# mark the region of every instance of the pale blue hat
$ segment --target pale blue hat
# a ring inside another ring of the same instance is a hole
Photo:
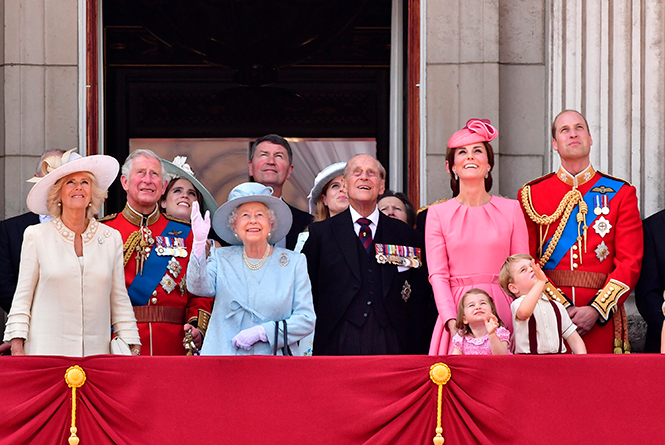
[[[316,205],[319,198],[320,197],[324,187],[333,179],[343,174],[346,166],[346,162],[337,162],[326,167],[317,175],[314,181],[314,185],[308,196],[309,202],[309,212],[313,215],[316,209]]]
[[[287,204],[279,198],[272,196],[273,189],[262,184],[253,182],[248,182],[237,185],[229,194],[228,201],[221,206],[214,214],[212,224],[215,231],[222,239],[228,243],[237,245],[243,242],[235,237],[233,229],[228,226],[228,220],[231,213],[240,205],[250,202],[261,202],[274,212],[276,220],[275,224],[271,229],[271,235],[267,242],[273,244],[286,236],[291,228],[292,222],[292,214]]]

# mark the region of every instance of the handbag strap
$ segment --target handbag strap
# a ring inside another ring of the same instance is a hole
[[[274,348],[271,355],[277,355],[277,342],[279,331],[279,323],[283,321],[283,342],[284,346],[281,349],[284,356],[291,356],[293,355],[288,344],[288,338],[287,323],[285,319],[281,321],[275,321],[275,336],[274,334],[275,343]]]
[[[293,355],[290,349],[288,341],[287,324],[286,320],[283,320],[284,328],[283,327],[284,339],[284,346],[282,350],[284,356],[291,356]]]

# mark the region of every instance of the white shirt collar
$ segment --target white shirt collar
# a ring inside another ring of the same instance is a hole
[[[378,206],[376,206],[374,211],[367,217],[371,222],[372,224],[369,226],[377,227],[378,225],[379,217],[379,213]],[[352,206],[348,206],[351,214],[352,220],[355,224],[358,219],[364,217],[358,213]]]

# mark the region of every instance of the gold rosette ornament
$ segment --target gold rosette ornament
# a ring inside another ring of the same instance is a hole
[[[433,440],[434,445],[442,445],[445,440],[442,435],[443,430],[441,425],[442,407],[442,388],[449,380],[451,376],[451,370],[445,363],[436,363],[430,367],[429,377],[438,387],[437,410],[437,421],[436,434]]]
[[[80,366],[76,365],[68,368],[65,374],[65,380],[67,384],[72,390],[72,414],[71,427],[70,429],[71,435],[68,439],[68,443],[71,445],[79,445],[79,439],[76,434],[77,433],[76,422],[76,389],[82,386],[86,380],[86,375],[83,369]]]

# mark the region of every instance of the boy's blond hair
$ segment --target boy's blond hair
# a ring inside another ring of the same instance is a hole
[[[511,265],[520,260],[525,260],[532,261],[533,257],[528,254],[515,254],[510,256],[506,259],[501,267],[499,278],[499,283],[505,293],[506,293],[514,298],[518,297],[514,293],[509,290],[509,284],[513,282],[513,278],[511,270]]]

